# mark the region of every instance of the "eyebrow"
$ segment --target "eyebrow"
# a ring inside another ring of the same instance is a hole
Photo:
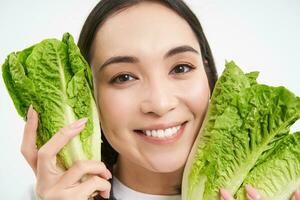
[[[98,69],[98,71],[102,70],[107,66],[112,64],[121,63],[138,63],[139,61],[140,60],[136,57],[132,56],[114,56],[105,61]],[[175,55],[181,53],[188,52],[192,52],[198,54],[200,53],[192,47],[188,45],[183,45],[171,49],[164,55],[164,59]]]

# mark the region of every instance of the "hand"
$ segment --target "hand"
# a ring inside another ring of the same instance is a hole
[[[250,200],[266,200],[250,185],[246,185],[245,187],[247,194],[247,199]],[[220,189],[220,200],[234,200],[234,199],[229,192],[224,189]],[[291,200],[300,200],[300,192],[298,191],[296,191],[293,196]]]
[[[27,115],[27,120],[24,131],[23,139],[21,147],[21,152],[33,170],[37,178],[36,191],[40,199],[47,200],[56,200],[60,199],[69,200],[88,200],[97,190],[103,198],[108,198],[109,196],[111,185],[107,179],[111,178],[111,174],[104,164],[103,162],[90,160],[76,162],[73,166],[66,171],[57,166],[56,155],[64,145],[66,145],[70,140],[81,132],[85,128],[86,119],[81,119],[69,125],[64,127],[60,130],[46,143],[38,150],[36,147],[36,132],[38,125],[38,115],[31,106]],[[81,182],[81,178],[87,174],[89,174],[88,179]]]

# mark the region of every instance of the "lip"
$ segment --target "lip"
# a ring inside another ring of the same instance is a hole
[[[178,130],[176,134],[175,134],[170,137],[161,138],[155,137],[147,136],[143,133],[140,131],[135,130],[134,132],[138,134],[142,139],[148,142],[156,144],[167,144],[172,143],[180,139],[184,132],[187,122],[187,121],[181,124],[177,124],[182,126],[180,128],[179,130]]]

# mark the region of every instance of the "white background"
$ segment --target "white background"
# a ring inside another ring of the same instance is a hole
[[[188,0],[187,2],[199,18],[202,24],[213,51],[219,74],[223,71],[225,60],[234,60],[245,72],[254,71],[260,71],[259,81],[273,86],[284,85],[300,97],[300,67],[299,63],[300,55],[300,0],[254,0],[250,1],[226,0]],[[69,31],[77,40],[82,25],[89,12],[97,2],[96,0],[66,0],[62,1],[54,0],[46,0],[42,1],[34,0],[0,0],[0,64],[4,62],[6,55],[13,51],[21,50],[46,38],[61,38],[63,33]],[[23,132],[24,122],[17,114],[4,85],[1,75],[0,83],[0,198],[13,200],[22,199],[30,199],[29,191],[35,181],[33,173],[20,153],[20,146]],[[300,122],[291,128],[300,131]]]

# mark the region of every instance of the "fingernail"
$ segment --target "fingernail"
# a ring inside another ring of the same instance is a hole
[[[247,194],[254,200],[260,200],[261,198],[260,194],[250,185],[248,183],[245,187]]]
[[[75,121],[71,126],[71,128],[75,128],[73,129],[79,128],[86,124],[86,122],[89,120],[86,118],[82,118],[82,119]]]
[[[27,112],[27,119],[32,119],[33,115],[33,108],[31,104],[30,104],[29,108]]]
[[[109,176],[109,180],[110,179],[112,178],[112,174],[111,173],[107,168],[107,172]]]
[[[229,192],[222,188],[220,190],[220,194],[222,199],[230,200],[234,200],[234,199]]]
[[[300,200],[300,191],[298,189],[295,193],[294,198],[295,196],[295,200]]]

